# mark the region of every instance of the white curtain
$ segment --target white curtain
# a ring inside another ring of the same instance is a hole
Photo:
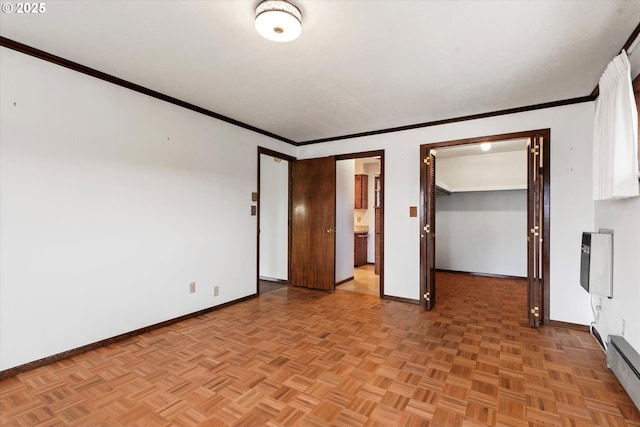
[[[599,81],[599,97],[596,103],[594,127],[593,162],[594,170],[593,193],[595,200],[603,200],[639,196],[638,169],[638,116],[633,91],[630,72],[630,64],[625,50],[610,63]]]

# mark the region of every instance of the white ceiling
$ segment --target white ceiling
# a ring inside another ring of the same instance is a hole
[[[283,45],[262,39],[253,28],[254,11],[258,1],[46,1],[46,13],[38,15],[0,14],[0,35],[196,105],[298,142],[389,128],[590,95],[609,61],[616,55],[640,21],[640,1],[408,1],[292,0],[303,12],[303,33],[298,40]]]
[[[521,139],[506,140],[491,142],[489,151],[482,151],[480,143],[460,145],[439,148],[435,150],[438,158],[446,158],[479,155],[493,153],[517,151],[521,151],[527,148],[528,138],[519,138]]]

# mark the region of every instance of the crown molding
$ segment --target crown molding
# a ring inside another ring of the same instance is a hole
[[[499,110],[491,112],[470,115],[453,118],[395,127],[345,135],[325,138],[296,143],[299,146],[348,139],[376,135],[422,128],[427,127],[449,124],[459,122],[511,114],[536,110],[580,103],[593,101],[595,98],[591,96],[585,96],[574,98],[532,105],[514,108]]]
[[[33,57],[82,73],[172,104],[234,125],[275,139],[297,147],[308,145],[342,140],[397,132],[486,118],[580,103],[594,101],[599,93],[597,85],[590,95],[579,97],[531,105],[445,119],[361,132],[298,142],[204,108],[153,90],[86,66],[4,37],[0,36],[0,45]],[[627,49],[640,34],[640,23],[632,33],[622,49]]]
[[[39,59],[76,71],[93,77],[137,92],[169,103],[237,126],[284,142],[295,145],[294,141],[229,117],[195,105],[114,76],[69,60],[7,38],[0,36],[0,46],[8,48]]]

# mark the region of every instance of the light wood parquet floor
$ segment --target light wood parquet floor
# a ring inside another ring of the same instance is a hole
[[[438,307],[426,314],[417,306],[341,290],[329,293],[298,288],[284,288],[235,305],[0,381],[0,426],[446,426],[640,426],[640,414],[606,365],[604,355],[587,332],[549,326],[536,331],[527,327],[524,283],[470,276],[438,274]]]
[[[380,295],[380,276],[375,273],[375,266],[372,264],[366,264],[356,268],[354,268],[354,279],[347,282],[336,287],[336,289],[378,296]]]

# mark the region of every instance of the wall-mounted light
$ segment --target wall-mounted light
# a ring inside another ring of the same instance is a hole
[[[269,40],[279,42],[286,42],[294,40],[299,37],[302,31],[302,15],[299,9],[290,2],[283,0],[263,0],[256,8],[255,28],[260,35]]]
[[[491,147],[491,143],[487,142],[480,144],[480,147],[483,152],[485,152],[489,151]]]

